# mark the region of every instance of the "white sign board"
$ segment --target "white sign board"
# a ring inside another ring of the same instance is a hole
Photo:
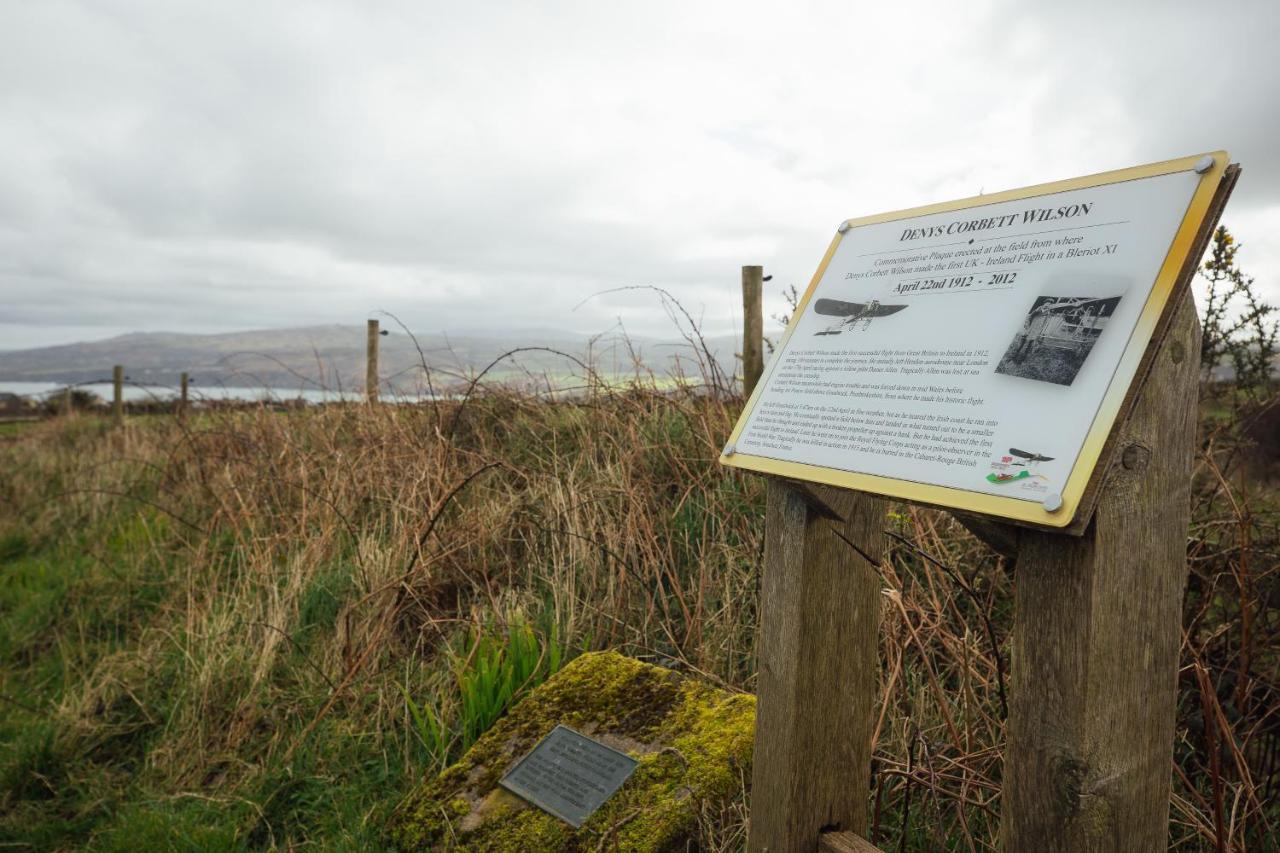
[[[726,464],[1055,526],[1069,524],[1227,163],[1223,153],[860,220],[843,224],[721,457]]]

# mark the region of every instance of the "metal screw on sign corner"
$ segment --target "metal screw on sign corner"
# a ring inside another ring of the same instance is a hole
[[[736,452],[736,447],[734,443],[729,443],[725,445],[723,451],[723,455],[727,457],[733,456]]]
[[[1215,162],[1213,157],[1209,155],[1205,155],[1194,165],[1194,171],[1199,174],[1203,174],[1211,169]]]
[[[1042,501],[1042,505],[1045,511],[1052,513],[1061,509],[1063,505],[1063,500],[1061,494],[1055,493],[1046,496]]]
[[[838,229],[838,233],[842,234],[847,232],[850,228],[849,222],[845,221],[839,225]]]

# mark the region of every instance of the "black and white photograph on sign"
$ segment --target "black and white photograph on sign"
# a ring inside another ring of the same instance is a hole
[[[814,313],[840,319],[816,332],[815,336],[830,336],[848,332],[865,331],[869,329],[873,320],[894,315],[906,308],[906,304],[882,304],[878,299],[872,299],[866,302],[851,302],[827,298],[817,299],[814,308]]]
[[[1105,330],[1121,299],[1119,295],[1102,297],[1045,295],[1036,299],[996,368],[996,373],[1061,385],[1071,385],[1097,342]]]

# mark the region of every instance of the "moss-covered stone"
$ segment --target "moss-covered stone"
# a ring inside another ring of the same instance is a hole
[[[394,812],[388,829],[391,840],[404,849],[441,849],[487,851],[578,851],[604,849],[659,851],[680,847],[693,831],[701,803],[719,802],[734,796],[749,777],[755,714],[754,696],[727,693],[672,672],[609,652],[582,655],[519,703],[456,764],[412,793]],[[578,830],[496,786],[512,762],[524,755],[559,723],[633,755],[640,763],[628,781]]]

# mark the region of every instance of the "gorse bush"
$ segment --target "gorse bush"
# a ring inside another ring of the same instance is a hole
[[[1205,284],[1205,298],[1201,313],[1201,364],[1204,378],[1211,383],[1223,368],[1230,368],[1230,387],[1253,401],[1270,399],[1276,387],[1277,357],[1277,336],[1280,332],[1276,314],[1277,308],[1261,299],[1254,279],[1239,268],[1236,256],[1241,246],[1225,226],[1219,226],[1214,233],[1208,257],[1201,266],[1200,275]]]

